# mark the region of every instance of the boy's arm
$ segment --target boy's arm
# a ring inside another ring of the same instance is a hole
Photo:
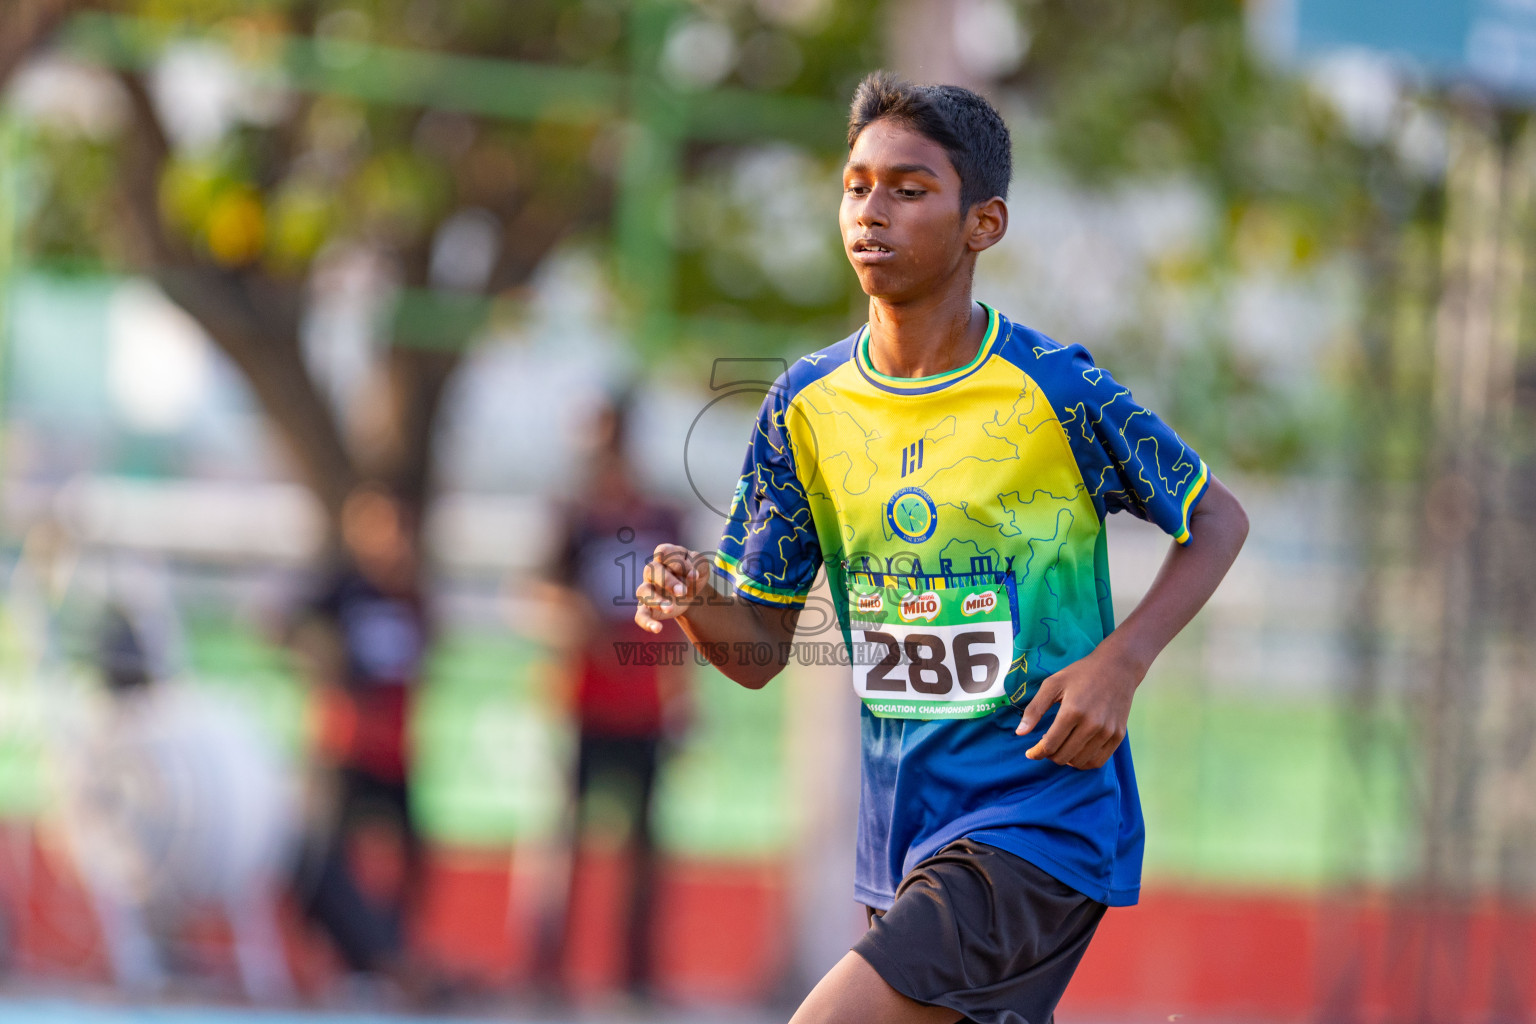
[[[1247,515],[1232,492],[1212,476],[1206,493],[1191,512],[1189,544],[1172,546],[1154,582],[1132,612],[1089,655],[1045,679],[1024,712],[1016,732],[1021,736],[1031,732],[1051,705],[1059,701],[1062,707],[1045,735],[1025,755],[1087,770],[1103,766],[1125,736],[1132,696],[1155,658],[1207,602],[1235,559],[1248,533]]]
[[[651,633],[659,633],[666,620],[676,620],[689,640],[707,656],[717,652],[724,657],[711,659],[724,674],[746,688],[759,689],[784,668],[800,611],[795,608],[771,608],[715,591],[712,582],[713,572],[706,556],[674,544],[659,545],[645,568],[643,582],[636,588],[637,607],[634,621]],[[772,653],[768,664],[758,664],[754,658],[742,658],[743,644],[767,644]]]

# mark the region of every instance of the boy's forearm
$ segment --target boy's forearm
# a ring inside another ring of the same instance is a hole
[[[712,592],[675,620],[689,640],[732,680],[748,688],[760,688],[780,672],[786,663],[780,655],[786,641],[793,638],[795,612],[787,610],[779,613],[764,610],[748,601]],[[742,644],[767,645],[773,653],[768,665],[758,664],[755,658],[741,658]]]
[[[1106,652],[1124,659],[1141,679],[1164,648],[1208,601],[1233,563],[1249,532],[1246,513],[1230,490],[1213,478],[1208,490],[1192,514],[1190,528],[1192,540],[1186,545],[1176,545],[1170,550],[1150,588],[1130,614],[1103,642]]]

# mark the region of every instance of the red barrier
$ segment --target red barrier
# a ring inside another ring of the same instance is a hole
[[[1419,893],[1270,894],[1163,886],[1146,891],[1140,906],[1109,911],[1059,1011],[1060,1020],[1237,1021],[1273,1024],[1345,1019],[1357,1024],[1486,1022],[1536,1017],[1536,907],[1528,903],[1465,900]],[[774,993],[787,959],[790,929],[783,873],[773,865],[673,861],[662,864],[657,897],[656,954],[661,992],[686,1002],[751,1003]],[[531,982],[535,923],[530,907],[520,906],[511,887],[510,854],[437,852],[433,856],[415,946],[451,978],[514,996]],[[108,978],[95,912],[62,857],[42,844],[21,839],[0,862],[0,894],[15,974],[60,983],[103,984]],[[629,881],[622,857],[595,851],[584,856],[565,980],[581,997],[605,992],[620,982],[621,917]],[[282,914],[292,964],[304,991],[320,993],[338,970],[324,940],[305,927],[290,904]],[[234,983],[228,929],[215,919],[188,927],[181,942],[198,947],[196,960]]]
[[[1536,911],[1530,904],[1459,899],[1408,892],[1313,895],[1277,895],[1164,888],[1144,894],[1141,906],[1109,911],[1060,1009],[1062,1020],[1122,1017],[1160,1021],[1194,1016],[1265,1022],[1347,1020],[1360,1024],[1389,1024],[1396,1021],[1475,1022],[1528,1019],[1536,1012]]]

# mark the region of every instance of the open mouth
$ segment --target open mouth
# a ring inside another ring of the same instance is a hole
[[[893,251],[882,242],[869,238],[862,238],[857,240],[852,244],[851,249],[854,259],[861,263],[877,263],[889,258],[893,255]]]

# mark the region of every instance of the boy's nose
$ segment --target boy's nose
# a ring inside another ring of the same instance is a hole
[[[858,212],[857,223],[862,227],[883,227],[889,225],[888,216],[883,203],[871,197],[862,204]]]

